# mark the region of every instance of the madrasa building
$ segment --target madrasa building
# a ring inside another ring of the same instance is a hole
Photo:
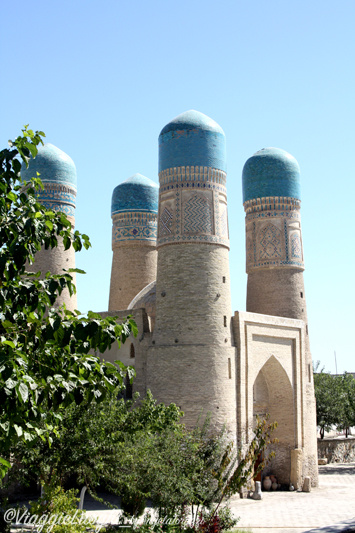
[[[136,375],[132,388],[143,396],[149,388],[156,399],[167,404],[173,401],[185,412],[184,422],[191,427],[208,413],[215,429],[226,426],[239,445],[246,446],[251,442],[256,416],[270,415],[270,420],[279,423],[274,435],[279,441],[270,467],[280,483],[290,483],[301,489],[305,477],[309,476],[314,487],[318,481],[315,400],[303,273],[304,269],[300,208],[300,169],[294,157],[279,148],[263,148],[246,161],[242,174],[246,243],[247,300],[246,311],[233,311],[231,306],[225,134],[214,120],[196,111],[187,111],[164,126],[159,136],[159,185],[138,173],[114,188],[112,199],[112,265],[108,314],[124,317],[132,313],[140,330],[137,338],[129,340],[118,352],[116,347],[100,356],[108,360],[120,360],[135,367]],[[74,224],[76,185],[76,170],[71,158],[52,145],[46,144],[22,174],[24,181],[39,171],[44,187],[40,201],[49,208],[65,212]],[[60,247],[54,250],[41,251],[36,259],[36,270],[56,272],[75,267],[74,252]],[[76,299],[64,293],[60,299],[70,309],[76,308]]]

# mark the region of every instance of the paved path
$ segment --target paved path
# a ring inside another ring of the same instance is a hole
[[[233,511],[236,515],[241,517],[238,524],[238,528],[250,528],[255,533],[289,533],[320,532],[324,533],[340,531],[355,531],[355,463],[349,464],[335,464],[319,467],[319,488],[313,489],[311,493],[293,492],[263,492],[263,500],[257,501],[246,499],[233,499],[232,506]]]
[[[232,498],[231,507],[235,516],[240,516],[238,527],[243,531],[251,531],[255,533],[301,533],[310,532],[314,533],[355,532],[355,463],[348,464],[331,464],[319,468],[319,488],[313,489],[311,493],[293,492],[264,492],[262,501],[257,501],[236,497]],[[88,501],[85,507],[88,515],[96,515],[100,523],[109,522],[114,522],[115,511],[94,511],[92,505]]]

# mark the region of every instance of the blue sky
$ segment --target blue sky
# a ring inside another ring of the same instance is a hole
[[[227,136],[229,220],[231,239],[232,310],[245,310],[246,284],[241,173],[245,161],[260,148],[271,146],[282,148],[295,156],[301,166],[303,239],[306,265],[305,280],[312,355],[328,370],[335,372],[334,349],[337,355],[338,372],[355,371],[354,326],[354,244],[353,221],[354,175],[355,73],[354,1],[303,0],[213,1],[208,0],[150,1],[91,0],[32,1],[17,0],[16,9],[8,2],[2,6],[3,27],[0,36],[0,49],[2,65],[0,139],[2,146],[18,134],[23,124],[46,131],[47,139],[73,157],[78,173],[76,228],[90,235],[93,248],[77,255],[77,265],[88,273],[78,279],[78,306],[81,311],[107,309],[111,264],[111,231],[110,204],[113,187],[138,171],[157,182],[158,134],[168,121],[186,110],[195,109],[209,115],[221,125]]]

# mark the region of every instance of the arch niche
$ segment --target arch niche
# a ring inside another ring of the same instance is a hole
[[[278,483],[290,483],[291,465],[291,451],[295,446],[295,416],[293,387],[285,370],[276,357],[272,355],[260,370],[254,382],[253,389],[253,416],[255,421],[257,415],[263,418],[266,414],[270,415],[270,423],[275,421],[279,424],[272,436],[280,441],[276,444],[272,445],[275,455],[271,463],[265,468],[265,473],[273,473],[278,479]]]

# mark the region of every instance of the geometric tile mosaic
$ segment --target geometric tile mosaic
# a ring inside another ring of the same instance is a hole
[[[260,233],[259,252],[259,259],[272,259],[281,258],[282,253],[281,242],[281,232],[274,224],[268,223],[262,230]]]
[[[75,203],[76,191],[70,187],[65,186],[61,184],[49,183],[44,183],[44,189],[38,193],[38,201],[48,209],[53,211],[65,213],[67,216],[74,217],[75,213]]]
[[[69,204],[61,203],[57,202],[59,201],[53,202],[47,201],[43,201],[42,198],[39,198],[39,203],[44,206],[47,210],[50,210],[56,212],[61,212],[67,215],[67,216],[74,217],[75,215],[75,206]]]
[[[136,225],[120,227],[114,226],[113,229],[112,239],[114,243],[115,242],[135,240],[150,240],[155,241],[157,237],[157,231],[156,224],[149,227],[147,226],[138,226]]]
[[[112,217],[112,243],[123,243],[129,241],[143,241],[148,244],[152,244],[155,243],[157,235],[157,214],[153,212],[137,212],[130,211],[126,212],[114,213]]]

